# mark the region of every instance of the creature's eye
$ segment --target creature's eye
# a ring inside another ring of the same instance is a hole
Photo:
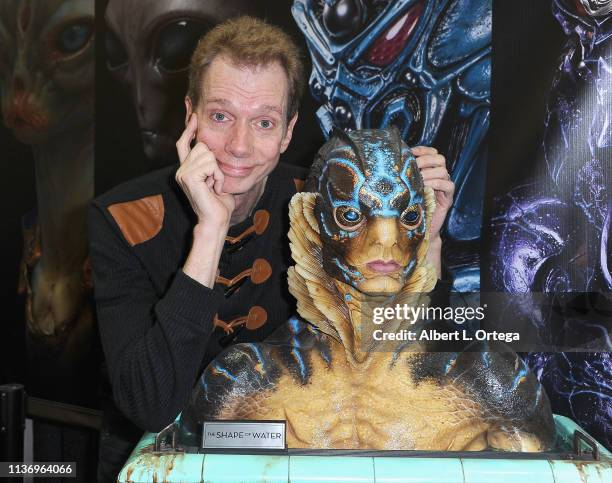
[[[350,206],[340,206],[335,209],[334,214],[335,220],[338,225],[343,229],[350,231],[357,229],[361,224],[363,222],[364,218],[360,211]]]
[[[424,1],[419,1],[413,5],[393,22],[372,44],[365,54],[365,58],[369,64],[379,67],[385,67],[393,62],[400,54],[411,37],[424,9]]]
[[[201,22],[189,20],[179,20],[168,24],[163,27],[159,33],[154,51],[154,58],[159,65],[166,71],[174,72],[186,69],[189,65],[191,56],[195,48],[198,41],[209,28],[207,24]]]
[[[127,52],[121,42],[112,31],[108,30],[105,33],[105,47],[107,58],[107,65],[110,70],[114,70],[127,64],[128,60]]]
[[[417,227],[421,223],[422,215],[422,209],[420,205],[411,205],[403,212],[400,218],[401,223],[408,229],[413,229]]]
[[[79,21],[65,26],[58,34],[56,42],[56,47],[59,52],[69,55],[77,52],[87,45],[92,37],[93,31],[93,25],[87,21]]]

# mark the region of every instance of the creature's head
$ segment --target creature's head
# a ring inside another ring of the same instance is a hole
[[[409,278],[424,252],[419,249],[426,238],[428,223],[434,204],[431,189],[425,187],[414,157],[396,129],[354,131],[347,133],[338,130],[319,151],[308,181],[308,189],[318,193],[314,212],[318,224],[322,248],[323,267],[327,274],[367,294],[386,295],[397,293]]]
[[[21,142],[33,145],[45,142],[61,133],[83,126],[91,126],[94,101],[94,0],[47,0],[43,2],[31,0],[0,1],[0,99],[3,122]]]
[[[421,47],[423,34],[430,18],[435,20],[434,3],[421,0],[368,1],[360,0],[295,0],[292,9],[297,24],[304,34],[311,54],[313,67],[310,79],[310,89],[314,99],[322,105],[317,113],[323,132],[326,136],[333,126],[354,129],[385,127],[393,125],[400,130],[404,139],[413,142],[420,140],[424,129],[425,115],[424,99],[413,58],[423,57],[417,50]]]
[[[552,10],[553,14],[560,24],[566,35],[570,37],[575,36],[582,46],[573,55],[573,67],[577,70],[584,69],[584,56],[589,54],[595,45],[599,44],[610,36],[612,19],[612,0],[552,0]]]

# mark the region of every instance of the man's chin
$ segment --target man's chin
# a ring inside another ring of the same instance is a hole
[[[243,180],[235,178],[225,177],[224,181],[223,190],[226,194],[227,193],[234,195],[243,195],[248,193],[254,189],[255,183],[243,179]]]

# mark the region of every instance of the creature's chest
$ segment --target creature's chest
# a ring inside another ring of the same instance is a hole
[[[473,415],[482,413],[476,404],[454,387],[450,385],[442,386],[430,382],[413,383],[405,364],[390,365],[390,354],[382,354],[378,359],[364,368],[356,369],[338,361],[330,367],[316,360],[312,361],[310,381],[304,385],[298,384],[291,376],[285,376],[280,379],[275,391],[268,395],[258,409],[257,419],[285,419],[288,424],[288,446],[293,447],[404,449],[429,447],[433,449],[449,449],[458,444],[461,449],[484,432],[487,426]]]
[[[92,312],[91,307],[88,303],[84,303],[92,294],[91,267],[89,257],[84,261],[82,266],[77,266],[71,270],[67,269],[62,272],[50,273],[44,270],[41,262],[42,258],[42,249],[39,226],[35,221],[29,220],[29,224],[23,226],[23,235],[24,243],[18,291],[26,296],[26,320],[29,332],[35,335],[44,336],[48,343],[61,340],[66,337],[75,324],[79,324],[84,327],[92,324]]]

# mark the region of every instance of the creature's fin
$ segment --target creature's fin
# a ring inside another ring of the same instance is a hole
[[[317,195],[313,193],[298,193],[292,198],[289,209],[291,224],[289,235],[291,252],[296,265],[288,270],[289,289],[291,293],[297,300],[298,313],[306,320],[313,324],[322,332],[342,342],[344,338],[342,333],[350,328],[350,319],[348,310],[333,282],[323,269],[322,251],[317,222],[314,213],[314,209]]]

